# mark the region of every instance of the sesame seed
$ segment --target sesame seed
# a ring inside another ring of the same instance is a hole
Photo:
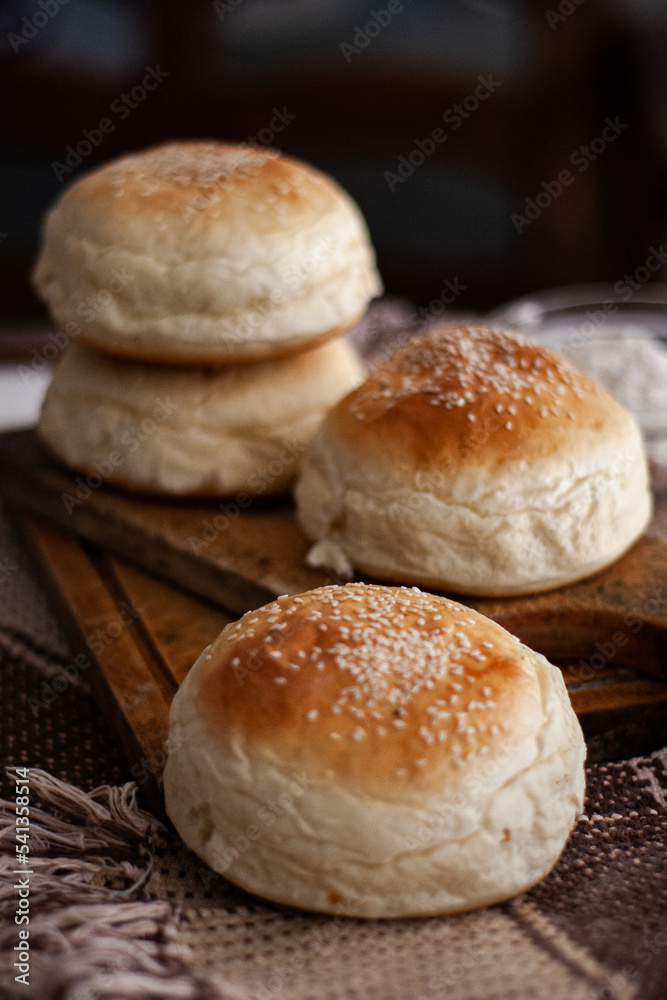
[[[507,421],[504,426],[505,426],[505,429],[509,431],[510,430],[513,428],[513,422],[511,421]]]
[[[470,422],[474,422],[476,421],[476,417],[474,413],[470,412],[467,413],[467,418]]]
[[[405,728],[411,742],[416,737],[427,746],[448,741],[456,728],[460,734],[458,740],[469,753],[471,736],[485,727],[481,720],[495,705],[491,700],[493,681],[482,689],[485,656],[482,651],[494,645],[481,637],[489,625],[463,605],[411,588],[392,588],[366,584],[328,585],[311,592],[298,606],[292,598],[286,599],[282,611],[297,610],[294,626],[306,621],[328,626],[319,641],[325,645],[294,650],[290,663],[284,649],[261,645],[264,636],[249,640],[238,660],[245,663],[259,649],[285,666],[279,668],[285,676],[266,676],[275,683],[285,685],[290,673],[307,662],[312,672],[309,683],[320,685],[314,674],[317,669],[330,671],[319,691],[334,690],[333,698],[319,706],[319,716],[304,711],[304,717],[310,720],[329,713],[340,717],[341,731],[331,738],[361,741],[371,733],[376,739]],[[261,611],[259,620],[266,622],[268,616]],[[234,636],[246,635],[237,629]]]
[[[306,718],[309,720],[315,720],[318,716],[318,710],[316,709],[310,709],[306,714]]]

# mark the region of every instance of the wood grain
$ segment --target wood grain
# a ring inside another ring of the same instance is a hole
[[[32,517],[18,514],[15,519],[53,596],[74,647],[90,657],[92,678],[101,709],[118,736],[128,761],[128,777],[137,781],[151,809],[162,811],[162,773],[167,754],[168,710],[173,694],[200,653],[235,615],[193,596],[124,561]],[[655,749],[667,743],[667,682],[639,674],[630,668],[606,662],[594,669],[573,660],[560,662],[570,697],[587,739],[589,760],[601,761],[628,757]],[[125,611],[120,629],[121,610]]]
[[[85,478],[56,464],[31,430],[0,435],[0,461],[4,467],[0,488],[13,507],[31,511],[220,606],[240,614],[285,593],[296,593],[332,582],[329,576],[304,565],[308,544],[298,527],[290,501],[257,501],[242,511],[230,501],[220,504],[161,500],[85,483]],[[621,560],[588,580],[532,597],[487,600],[457,598],[492,618],[549,658],[578,658],[582,676],[609,663],[620,663],[661,676],[667,676],[667,544],[645,535]]]
[[[282,593],[296,593],[331,582],[327,574],[309,569],[303,561],[309,545],[295,522],[292,508],[288,501],[256,502],[239,516],[226,513],[214,503],[160,500],[103,486],[90,489],[83,477],[59,466],[31,431],[17,431],[0,436],[0,461],[3,467],[0,489],[7,500],[21,511],[27,509],[111,550],[199,595],[239,613],[267,602]]]

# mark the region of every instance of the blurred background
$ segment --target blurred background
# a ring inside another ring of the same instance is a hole
[[[624,280],[643,267],[654,248],[661,270],[652,269],[650,281],[662,278],[661,241],[667,238],[667,2],[660,0],[365,0],[4,0],[0,8],[0,293],[6,317],[30,320],[41,315],[27,280],[44,211],[75,176],[116,155],[173,137],[218,137],[276,146],[329,172],[353,194],[366,216],[388,292],[424,303],[441,296],[470,310],[487,310],[526,292],[577,282]]]

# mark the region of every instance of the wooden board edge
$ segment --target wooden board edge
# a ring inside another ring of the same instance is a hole
[[[130,772],[153,809],[163,813],[161,778],[167,754],[166,748],[168,705],[178,682],[166,683],[160,674],[163,664],[140,617],[129,623],[117,646],[106,647],[96,654],[90,647],[91,630],[113,617],[124,594],[132,603],[132,598],[113,569],[114,559],[47,524],[42,524],[30,515],[21,515],[17,525],[38,565],[73,645],[89,657],[94,666],[91,679],[102,710],[113,729],[130,764]],[[620,747],[622,757],[644,752],[659,731],[667,738],[667,685],[663,682],[646,677],[628,677],[626,684],[610,686],[605,698],[595,685],[595,699],[588,683],[569,693],[589,743],[589,760],[615,760]],[[119,661],[134,663],[136,672],[135,696],[128,697],[127,685],[117,685],[115,674]],[[618,699],[622,688],[632,699],[637,718],[629,719]],[[99,612],[91,622],[90,612],[83,612],[91,596],[91,581]],[[141,705],[152,712],[148,735],[142,721]]]
[[[136,625],[131,621],[107,641],[91,641],[99,621],[113,621],[119,616],[114,594],[109,592],[92,559],[75,537],[42,524],[28,514],[12,518],[30,555],[37,565],[43,583],[75,652],[86,656],[91,668],[87,675],[101,711],[118,739],[123,753],[129,764],[129,777],[137,782],[141,795],[150,809],[163,817],[162,774],[167,755],[167,736],[168,702],[149,665],[145,647],[137,639]],[[134,697],[119,684],[120,671],[129,668],[134,672]],[[92,616],[83,610],[92,600],[99,613]]]
[[[62,513],[53,507],[51,493],[41,485],[37,476],[30,480],[30,489],[26,491],[26,481],[5,468],[2,479],[1,490],[4,501],[19,519],[26,508],[33,514],[56,525],[60,529],[94,543],[177,585],[240,614],[261,606],[275,599],[278,593],[219,565],[209,565],[196,555],[173,545],[169,550],[171,566],[167,567],[157,546],[136,527],[107,512],[103,522],[99,521],[95,513],[83,504],[68,514],[64,507]]]
[[[514,599],[485,599],[446,594],[488,616],[550,659],[565,657],[589,660],[588,670],[601,662],[619,662],[664,678],[667,674],[667,544],[644,535],[614,566],[628,565],[632,583],[622,587],[611,566],[585,581],[557,591]],[[261,578],[207,559],[164,536],[161,545],[137,523],[114,510],[98,511],[93,500],[79,503],[68,511],[58,499],[58,488],[29,459],[39,443],[31,431],[22,431],[0,436],[0,455],[6,467],[0,486],[10,504],[22,512],[26,507],[59,526],[109,550],[182,589],[240,614],[274,600],[281,592],[295,592],[277,579]],[[648,573],[656,593],[636,589],[638,574]],[[644,604],[636,609],[636,622],[628,622],[628,602],[640,597]],[[616,649],[615,636],[624,645]]]

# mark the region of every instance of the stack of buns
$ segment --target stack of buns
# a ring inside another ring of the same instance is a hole
[[[111,469],[105,479],[132,489],[176,495],[227,495],[240,491],[254,494],[253,482],[262,482],[267,493],[282,490],[295,473],[300,455],[327,410],[362,380],[360,362],[342,334],[359,320],[381,286],[365,224],[355,203],[328,176],[273,151],[213,142],[172,143],[120,158],[78,180],[64,193],[47,216],[33,283],[58,326],[72,341],[47,393],[39,426],[40,435],[60,459],[81,472]]]
[[[559,670],[492,621],[463,605],[406,584],[487,596],[532,593],[584,577],[618,557],[643,531],[652,510],[642,438],[631,416],[600,387],[542,348],[510,333],[477,326],[435,330],[399,351],[362,383],[361,363],[341,335],[359,320],[381,287],[365,224],[355,204],[334,182],[309,167],[271,152],[209,141],[161,145],[109,164],[71,185],[48,215],[34,281],[59,328],[72,338],[45,399],[38,432],[64,463],[130,489],[178,496],[254,495],[282,491],[302,465],[296,492],[299,521],[315,544],[310,561],[345,574],[356,569],[402,587],[347,583],[280,598],[227,626],[195,664],[172,702],[165,784],[167,812],[185,841],[216,871],[271,900],[323,912],[370,918],[451,913],[501,901],[531,886],[554,866],[583,802],[585,745]]]

